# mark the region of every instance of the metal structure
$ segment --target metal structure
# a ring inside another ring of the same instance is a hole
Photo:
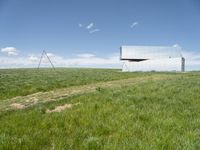
[[[124,63],[122,67],[122,71],[171,71],[180,71],[184,72],[185,70],[185,58],[182,56],[181,51],[181,47],[177,46],[166,47],[156,46],[122,46],[120,50],[120,58]]]
[[[181,62],[182,60],[181,65],[181,71],[184,72],[185,72],[185,58],[183,56],[182,58]]]
[[[51,65],[54,70],[55,70],[55,68],[52,62],[47,54],[45,50],[43,50],[43,51],[40,58],[38,66],[37,70],[38,68],[39,70],[43,57],[46,56]]]

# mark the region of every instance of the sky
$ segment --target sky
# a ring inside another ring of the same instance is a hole
[[[178,45],[182,47],[182,52],[186,60],[187,70],[200,70],[200,0],[0,0],[0,68],[27,67],[36,67],[42,52],[44,49],[57,67],[98,67],[121,68],[121,63],[119,60],[119,50],[120,46],[125,45],[164,46],[169,46]],[[48,65],[48,63],[44,57],[43,65]]]

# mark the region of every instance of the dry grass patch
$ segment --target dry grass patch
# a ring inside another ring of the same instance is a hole
[[[79,102],[80,103],[71,104],[67,104],[59,106],[58,105],[55,109],[51,110],[47,109],[46,113],[59,112],[63,111],[63,110],[72,108],[74,105],[78,105],[81,103]]]
[[[39,103],[44,103],[52,101],[57,101],[67,97],[74,96],[72,95],[84,94],[94,92],[100,88],[118,88],[127,86],[131,86],[137,84],[141,84],[150,81],[164,80],[175,79],[181,76],[177,75],[176,77],[173,75],[161,75],[157,74],[159,75],[152,75],[145,77],[137,77],[125,79],[111,81],[103,82],[92,84],[83,85],[79,86],[75,86],[67,88],[59,89],[53,91],[45,92],[40,92],[25,96],[19,96],[8,100],[0,101],[0,111],[10,110],[11,109],[16,108],[14,107],[8,107],[13,103],[21,103],[25,106],[23,107],[27,107],[35,105]]]
[[[12,103],[10,106],[15,109],[21,109],[25,108],[25,105],[24,105],[17,103]]]

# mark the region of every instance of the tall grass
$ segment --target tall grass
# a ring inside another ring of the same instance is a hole
[[[4,112],[0,116],[0,149],[120,149],[170,149],[200,149],[200,81],[199,74],[185,74],[181,77],[173,77],[175,79],[159,81],[150,81],[146,83],[137,84],[136,86],[118,88],[118,89],[102,88],[93,93],[75,96],[51,103],[38,105],[24,110]],[[67,103],[71,104],[80,102],[81,103],[59,113],[45,113],[45,110],[52,109],[57,106],[62,105]]]
[[[53,90],[55,89],[68,87],[77,85],[81,85],[99,82],[103,81],[107,81],[128,78],[137,76],[137,74],[144,75],[146,74],[138,73],[122,73],[118,71],[120,70],[102,69],[62,69],[57,68],[55,71],[51,69],[38,69],[40,70],[34,69],[0,69],[0,100],[11,98],[17,96],[22,96],[34,93],[36,92]]]

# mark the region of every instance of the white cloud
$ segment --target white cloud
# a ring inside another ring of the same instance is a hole
[[[78,25],[80,28],[83,27],[83,24],[79,23]]]
[[[200,71],[200,51],[189,51],[183,50],[181,51],[182,57],[186,58],[185,59],[186,68],[187,67],[191,68],[192,65],[193,67],[196,66],[198,70],[199,69]],[[173,47],[176,47],[180,49],[180,50],[183,49],[179,44],[174,44]]]
[[[71,58],[65,58],[55,54],[51,53],[50,54],[52,55],[49,55],[50,58],[53,63],[56,67],[84,67],[103,68],[119,68],[120,66],[119,56],[115,54],[112,55],[108,57],[99,57],[89,53],[78,54],[75,56]],[[33,54],[26,57],[21,57],[19,56],[16,58],[15,59],[11,57],[0,57],[0,64],[1,64],[0,68],[6,68],[25,67],[37,67],[40,58],[40,54]],[[41,63],[41,66],[47,67],[51,65],[50,64],[47,58],[44,56]]]
[[[133,22],[130,27],[133,28],[139,24],[138,22]]]
[[[39,61],[39,57],[32,55],[28,57],[28,60],[32,61],[30,62],[35,62]]]
[[[174,44],[173,47],[178,48],[183,48],[178,44]]]
[[[55,57],[56,55],[52,53],[47,53],[47,56],[50,57]]]
[[[199,68],[196,68],[200,70],[200,51],[183,51],[182,53],[184,58],[185,58],[186,67],[189,66],[194,66],[198,67]]]
[[[95,57],[95,55],[90,53],[85,53],[81,54],[76,55],[81,58],[90,58]]]
[[[47,55],[49,57],[51,61],[58,58],[58,56],[52,53],[46,53],[46,55],[43,55],[42,58],[42,63],[44,64],[48,64],[49,62],[48,57],[47,59]],[[39,61],[41,58],[41,54],[36,54],[38,55],[34,54],[32,54],[28,56],[28,61],[29,59],[32,63],[36,64],[34,63],[39,63]]]
[[[14,56],[18,55],[18,50],[14,47],[4,47],[6,48],[2,48],[1,51],[1,52],[5,53],[9,56],[14,55]]]
[[[119,55],[114,54],[108,57],[98,57],[92,54],[88,55],[87,53],[87,55],[83,54],[79,54],[78,56],[86,56],[84,57],[78,57],[67,59],[66,60],[67,64],[69,64],[69,66],[80,67],[95,67],[97,68],[102,67],[106,68],[110,67],[113,68],[111,67],[117,68],[115,67],[119,68],[121,63],[119,59]]]
[[[95,29],[88,32],[91,33],[91,34],[97,32],[101,31],[99,30],[101,29]]]
[[[119,59],[119,55],[118,53],[105,57],[99,57],[91,53],[83,53],[72,56],[74,57],[67,58],[51,53],[47,53],[51,60],[55,66],[56,67],[82,67],[103,68],[121,68],[122,63]],[[26,67],[37,67],[38,64],[41,56],[41,54],[32,54],[25,57],[20,56],[12,57],[4,56],[0,56],[0,68],[5,68]],[[183,51],[182,53],[186,60],[186,71],[193,70],[200,70],[200,51]],[[46,56],[44,56],[42,60],[41,66],[44,67],[49,67],[51,66]]]
[[[95,23],[91,23],[85,28],[88,29],[89,29],[93,28],[94,24]]]
[[[81,23],[80,23],[77,25],[81,28],[84,27],[83,29],[87,30],[87,32],[91,34],[97,32],[99,32],[101,30],[97,28],[93,28],[95,27],[93,22],[92,22],[90,23],[86,26],[85,26]]]

